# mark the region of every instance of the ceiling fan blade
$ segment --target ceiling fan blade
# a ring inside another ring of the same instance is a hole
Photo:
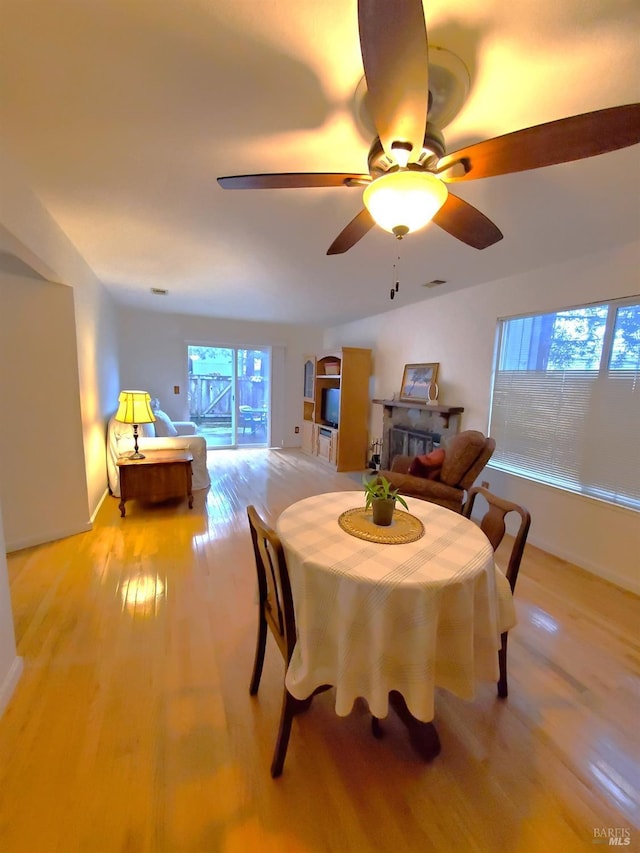
[[[478,249],[483,249],[494,244],[504,237],[495,224],[473,206],[449,192],[447,200],[443,206],[433,218],[433,222],[453,236],[472,247]]]
[[[327,251],[327,255],[332,255],[346,252],[368,233],[375,223],[371,215],[367,209],[363,208],[359,213],[343,230],[336,238]]]
[[[362,56],[368,93],[367,104],[386,155],[393,157],[391,149],[393,141],[409,143],[414,147],[410,161],[416,160],[423,146],[427,121],[429,91],[428,84],[428,42],[422,0],[358,0],[359,30]]]
[[[469,169],[441,177],[448,182],[453,182],[513,173],[582,159],[620,149],[640,142],[640,104],[631,104],[605,109],[554,121],[517,131],[463,148],[444,157],[438,164],[438,173],[462,161]]]
[[[259,189],[302,188],[346,186],[360,186],[371,182],[369,174],[345,173],[284,173],[280,174],[264,174],[217,177],[218,184],[225,189]]]

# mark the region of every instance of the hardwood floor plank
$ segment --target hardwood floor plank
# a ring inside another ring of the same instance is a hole
[[[359,701],[347,719],[335,716],[332,690],[316,697],[310,711],[295,718],[283,776],[274,782],[269,773],[279,716],[284,668],[279,652],[269,640],[259,695],[248,696],[257,625],[255,571],[245,507],[252,502],[271,524],[290,503],[321,491],[361,491],[361,473],[337,474],[299,451],[210,451],[211,491],[196,493],[192,511],[180,500],[151,506],[132,500],[121,520],[116,499],[106,499],[90,532],[7,556],[19,654],[24,657],[25,671],[0,723],[0,853],[166,853],[284,853],[383,853],[437,851],[528,853],[589,850],[596,828],[629,829],[632,849],[640,849],[640,755],[636,725],[640,695],[639,599],[531,546],[526,548],[515,598],[519,622],[509,635],[509,699],[497,700],[494,684],[481,684],[472,703],[438,690],[435,714],[443,752],[428,765],[414,755],[402,725],[392,713],[385,721],[382,741],[372,738],[367,706]]]

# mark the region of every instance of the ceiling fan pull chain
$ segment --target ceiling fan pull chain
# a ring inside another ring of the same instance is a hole
[[[392,269],[392,285],[390,289],[390,300],[394,299],[396,294],[399,290],[399,274],[400,254],[397,257],[397,263],[394,263]]]

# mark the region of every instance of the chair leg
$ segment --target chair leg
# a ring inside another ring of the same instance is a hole
[[[260,607],[259,622],[257,640],[255,657],[253,671],[250,684],[250,695],[254,695],[257,693],[261,677],[264,660],[267,635],[267,622]]]
[[[437,731],[433,722],[422,722],[413,717],[408,708],[404,697],[397,690],[391,690],[389,696],[390,704],[407,728],[411,745],[418,754],[426,761],[431,761],[440,754],[441,745]]]
[[[275,778],[279,777],[282,772],[287,750],[291,729],[292,721],[298,709],[298,702],[285,687],[284,691],[279,729],[274,754],[271,766],[271,776]]]
[[[499,698],[506,698],[508,695],[507,672],[507,649],[508,631],[501,634],[501,647],[498,653],[499,665],[499,680],[497,683],[497,690]]]

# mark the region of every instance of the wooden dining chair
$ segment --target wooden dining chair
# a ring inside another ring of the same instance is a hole
[[[469,490],[462,514],[470,520],[476,497],[480,494],[488,503],[488,509],[480,521],[480,527],[489,540],[495,553],[506,533],[506,516],[513,512],[520,517],[519,527],[515,535],[505,575],[510,585],[512,594],[514,593],[522,557],[531,521],[530,512],[523,507],[499,497],[482,487],[474,487]],[[508,632],[502,632],[501,637],[501,647],[499,651],[499,680],[497,686],[499,697],[504,698],[508,696],[507,671],[507,648]]]
[[[268,628],[273,635],[285,662],[285,673],[291,659],[296,641],[296,628],[292,594],[284,551],[277,533],[265,523],[253,505],[248,505],[247,511],[253,546],[257,571],[259,602],[259,618],[255,657],[250,686],[250,695],[257,695],[262,673]],[[320,685],[307,699],[300,700],[290,694],[284,684],[279,729],[270,774],[275,778],[281,775],[287,751],[293,717],[309,708],[315,695],[330,689],[332,685]],[[372,729],[376,737],[383,736],[377,718],[372,718]]]
[[[296,641],[295,615],[289,577],[284,552],[278,536],[261,518],[254,506],[250,505],[247,510],[255,558],[257,572],[259,603],[259,616],[256,652],[250,686],[250,695],[257,695],[263,667],[268,628],[271,632],[285,661],[285,671],[290,661]],[[285,685],[282,704],[279,729],[271,769],[272,778],[281,775],[288,745],[293,716],[302,709],[304,704],[291,695]]]

